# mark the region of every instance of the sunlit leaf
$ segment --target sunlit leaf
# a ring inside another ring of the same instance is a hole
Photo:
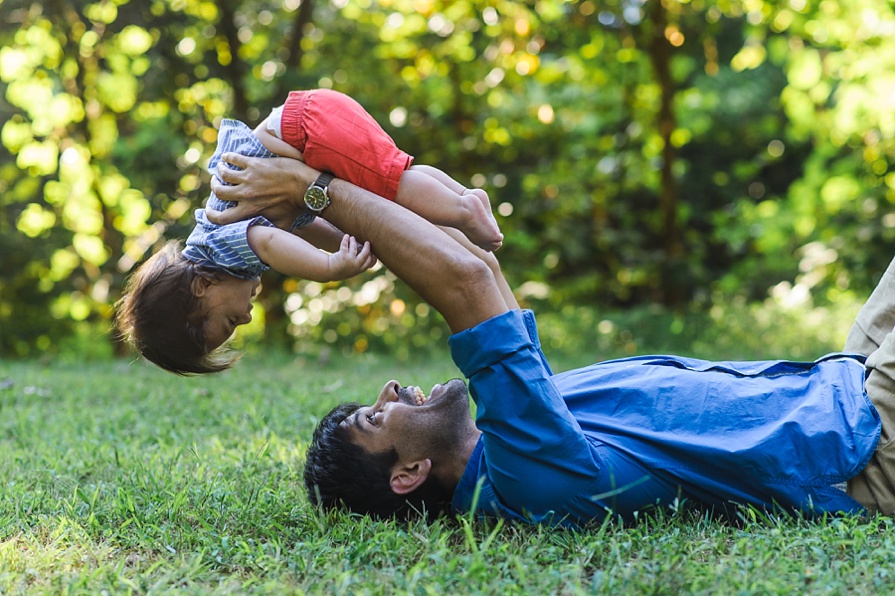
[[[28,169],[32,171],[37,175],[48,175],[56,172],[59,154],[58,153],[58,147],[55,142],[48,141],[42,142],[32,141],[24,144],[18,153],[16,162],[19,167],[23,169]]]
[[[31,74],[35,65],[36,61],[29,58],[29,53],[23,49],[11,47],[0,48],[0,80],[7,83],[17,79],[25,77]]]
[[[66,127],[72,123],[82,121],[85,115],[83,107],[80,98],[67,94],[55,94],[46,107],[46,111],[40,115],[40,119],[48,121],[53,128],[62,127]]]
[[[804,49],[798,53],[790,63],[788,74],[789,81],[792,86],[799,89],[807,90],[818,84],[821,79],[822,73],[822,65],[820,56],[818,52],[811,49]]]
[[[858,197],[860,186],[856,180],[849,176],[834,176],[825,181],[821,189],[821,197],[825,204],[827,210],[834,213],[841,209],[845,204],[856,200]]]
[[[136,25],[128,25],[119,33],[118,38],[119,47],[127,54],[131,56],[139,56],[149,50],[153,43],[152,35],[143,28]]]
[[[56,217],[54,213],[41,207],[39,204],[31,203],[23,210],[16,223],[17,229],[31,238],[35,238],[45,233],[55,225]]]
[[[100,198],[104,204],[110,207],[114,207],[118,205],[119,199],[124,191],[129,188],[129,182],[125,177],[115,174],[108,174],[101,177],[98,182],[98,189]]]
[[[115,3],[108,1],[102,1],[96,3],[87,5],[83,11],[86,17],[95,22],[108,24],[114,22],[118,14],[118,10]]]
[[[119,137],[118,122],[113,114],[105,113],[97,117],[93,118],[88,121],[88,128],[90,132],[90,150],[94,159],[104,159],[112,150]]]
[[[49,205],[60,205],[64,203],[69,194],[69,187],[65,184],[53,180],[47,182],[44,188],[44,198]]]
[[[108,258],[108,253],[101,239],[96,235],[89,233],[76,233],[73,238],[73,246],[80,257],[86,261],[95,265],[102,265]]]
[[[54,252],[50,261],[50,275],[53,280],[58,282],[66,278],[77,268],[80,263],[79,257],[70,249],[59,249]]]
[[[91,311],[90,304],[86,297],[80,292],[74,292],[71,296],[71,303],[69,307],[69,313],[72,318],[77,321],[83,321],[90,315]]]
[[[0,135],[3,145],[12,152],[16,152],[25,144],[33,140],[33,136],[31,127],[29,123],[23,122],[19,117],[14,117],[6,122],[3,126]]]
[[[46,124],[40,127],[35,123],[39,129],[34,132],[39,135],[48,134],[52,128],[48,119],[43,117],[54,95],[53,82],[48,79],[30,78],[28,79],[16,80],[10,83],[6,91],[6,99],[13,105],[22,109],[34,119],[43,119]]]
[[[104,104],[116,112],[121,113],[129,111],[135,105],[137,94],[137,80],[129,73],[114,74],[112,73],[101,73],[97,81],[97,87]]]
[[[103,221],[100,202],[92,193],[72,193],[63,206],[63,221],[67,229],[77,232],[83,239],[95,235],[98,242],[102,243],[98,236],[103,228]]]
[[[115,223],[116,227],[123,233],[129,236],[136,236],[144,232],[149,222],[151,215],[151,208],[149,203],[143,195],[139,191],[132,189],[126,189],[118,197],[118,204],[120,216],[116,218]]]
[[[151,68],[152,64],[148,58],[144,57],[136,57],[131,62],[131,73],[136,77],[140,77],[144,75]]]
[[[24,43],[35,58],[39,55],[41,64],[50,69],[57,68],[63,56],[63,51],[58,39],[52,33],[51,29],[52,25],[48,20],[37,20],[37,24],[24,30]]]

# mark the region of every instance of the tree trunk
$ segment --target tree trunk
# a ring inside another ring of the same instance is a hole
[[[660,104],[657,116],[657,127],[663,142],[660,176],[659,201],[662,225],[662,242],[664,254],[664,261],[661,292],[661,301],[667,305],[676,305],[683,299],[682,281],[678,276],[683,252],[678,221],[678,193],[673,171],[676,154],[672,141],[672,135],[676,127],[676,118],[674,110],[675,86],[671,73],[671,56],[673,49],[665,34],[668,23],[667,14],[662,2],[656,1],[648,4],[648,17],[650,24],[648,31],[647,50],[660,90]]]
[[[302,0],[300,4],[293,23],[292,36],[287,45],[289,49],[289,54],[285,62],[287,71],[298,69],[301,65],[301,61],[303,54],[301,43],[305,26],[311,22],[313,7],[313,0]]]
[[[218,6],[221,12],[220,27],[229,47],[231,58],[229,64],[224,65],[227,73],[230,85],[233,91],[233,113],[231,117],[245,121],[248,113],[248,101],[246,95],[244,81],[245,67],[239,57],[239,51],[241,44],[238,37],[238,30],[235,23],[236,12],[233,0],[218,0]]]

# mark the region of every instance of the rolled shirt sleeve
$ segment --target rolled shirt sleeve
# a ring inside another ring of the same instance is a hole
[[[515,310],[491,319],[475,327],[452,336],[450,342],[452,356],[460,369],[470,380],[470,393],[477,406],[476,423],[481,432],[485,462],[495,493],[507,507],[532,519],[549,515],[574,497],[589,494],[601,468],[588,442],[552,380],[552,374],[541,352],[532,314]]]

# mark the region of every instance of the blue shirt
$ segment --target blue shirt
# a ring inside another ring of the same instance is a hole
[[[195,213],[196,225],[187,240],[183,256],[191,261],[211,268],[218,269],[242,279],[255,279],[269,268],[250,248],[247,238],[247,229],[254,224],[274,227],[270,221],[261,216],[227,225],[217,225],[208,220],[203,209],[197,209]],[[271,158],[277,156],[265,147],[250,128],[241,121],[226,119],[221,124],[216,151],[209,162],[208,171],[213,176],[217,176],[217,167],[224,153],[233,152],[249,157]],[[212,192],[205,205],[210,208],[219,211],[235,206],[235,202],[221,200]],[[292,223],[290,231],[308,224],[316,217],[313,213],[307,211]]]
[[[551,524],[578,525],[613,514],[629,521],[637,511],[685,499],[724,511],[736,503],[813,514],[823,512],[862,512],[860,504],[834,485],[854,476],[868,463],[880,436],[880,418],[865,394],[862,357],[835,353],[815,362],[714,362],[671,356],[646,356],[609,361],[554,375],[541,352],[533,313],[515,310],[450,337],[452,358],[470,381],[470,392],[477,406],[476,423],[482,434],[452,499],[455,510]]]

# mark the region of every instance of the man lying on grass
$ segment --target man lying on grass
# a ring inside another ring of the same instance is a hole
[[[415,512],[469,511],[531,522],[578,525],[613,515],[631,520],[636,512],[685,500],[722,513],[739,505],[813,515],[829,512],[895,511],[895,470],[892,447],[895,382],[895,261],[859,316],[842,354],[832,354],[813,362],[712,362],[672,356],[643,356],[600,363],[555,375],[541,350],[533,313],[519,308],[493,256],[474,249],[416,215],[338,179],[330,184],[327,219],[343,231],[370,242],[378,258],[442,314],[453,334],[449,341],[453,359],[467,379],[476,408],[476,421],[470,417],[466,383],[458,378],[426,390],[389,380],[372,405],[344,404],[331,411],[318,425],[306,458],[305,480],[311,502],[379,516],[406,516]],[[212,185],[222,199],[243,202],[223,214],[208,214],[224,223],[260,212],[286,226],[303,207],[302,194],[319,174],[297,161],[229,156],[227,161],[246,170],[219,169],[221,178],[235,186]]]

